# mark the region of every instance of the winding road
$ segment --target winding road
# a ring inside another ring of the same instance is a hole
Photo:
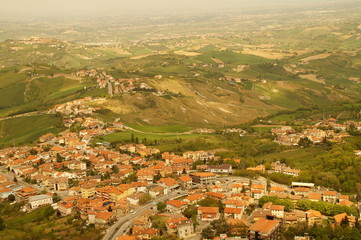
[[[152,202],[145,205],[137,208],[133,213],[130,213],[121,218],[112,226],[108,229],[104,237],[103,236],[103,240],[114,240],[119,236],[120,236],[124,235],[131,226],[133,222],[134,219],[142,215],[145,211],[149,210],[153,207],[156,207],[156,203],[159,202],[164,202],[172,199],[177,198],[184,196],[186,196],[186,192],[184,191],[176,191],[178,192],[173,192],[168,195],[166,195],[153,199],[153,201]]]

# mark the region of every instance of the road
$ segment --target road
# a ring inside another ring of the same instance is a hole
[[[44,189],[42,187],[41,189],[38,185],[34,184],[31,184],[24,181],[19,178],[21,177],[17,177],[18,184],[22,185],[26,187],[31,187],[40,191]],[[0,168],[3,175],[6,176],[9,181],[13,181],[13,180],[15,176],[16,175],[12,172],[8,172],[6,168],[4,167],[2,167]]]
[[[125,129],[140,133],[145,134],[163,135],[168,136],[166,135],[171,135],[171,136],[176,134],[179,135],[187,135],[192,134],[192,131],[178,133],[172,132],[147,132],[135,129],[128,126],[124,126]]]
[[[108,229],[106,234],[103,238],[103,240],[113,240],[120,236],[124,235],[126,231],[130,228],[134,219],[142,215],[145,211],[149,210],[153,207],[156,206],[154,203],[167,201],[173,198],[177,198],[180,197],[185,196],[186,192],[184,191],[179,191],[171,193],[168,197],[167,195],[156,198],[150,203],[146,205],[139,207],[132,213],[128,214],[117,221],[113,226]],[[180,192],[180,194],[177,193]]]

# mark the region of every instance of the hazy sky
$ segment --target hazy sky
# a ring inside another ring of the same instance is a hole
[[[169,13],[187,10],[194,11],[204,11],[214,9],[224,9],[258,7],[266,7],[272,5],[288,5],[304,3],[332,1],[333,0],[0,0],[0,18],[4,20],[18,18],[33,18],[56,17],[79,16],[95,15],[114,14],[130,14],[157,13]],[[345,0],[337,0],[340,1],[347,1]]]

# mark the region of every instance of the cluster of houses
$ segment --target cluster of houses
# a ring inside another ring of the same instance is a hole
[[[75,75],[81,77],[90,77],[93,79],[95,79],[99,88],[108,88],[108,92],[110,95],[114,95],[130,92],[137,89],[140,90],[152,90],[153,88],[147,84],[141,81],[149,78],[126,78],[128,79],[122,78],[118,79],[109,74],[104,71],[98,71],[93,69],[91,70],[81,70],[76,72]]]
[[[293,146],[299,145],[300,140],[304,138],[308,139],[311,143],[316,144],[324,143],[326,140],[332,142],[341,142],[342,138],[349,137],[349,135],[346,131],[346,127],[344,130],[336,129],[337,128],[326,130],[320,129],[321,125],[318,125],[303,129],[302,132],[296,132],[293,128],[288,126],[284,126],[279,128],[275,128],[271,130],[272,133],[275,137],[275,142],[284,145],[295,145]]]
[[[72,116],[85,115],[90,115],[94,113],[95,111],[99,110],[98,108],[94,108],[86,104],[94,100],[90,97],[85,97],[87,98],[79,99],[62,104],[56,105],[48,111],[50,112],[48,113],[58,113],[69,116],[74,115]]]
[[[25,146],[0,149],[0,165],[5,166],[9,172],[0,175],[0,198],[7,198],[13,194],[17,201],[27,201],[28,210],[51,204],[63,216],[77,214],[89,224],[110,225],[115,221],[136,210],[142,205],[179,191],[186,192],[179,197],[167,200],[165,211],[158,213],[154,208],[149,212],[144,212],[131,223],[131,234],[118,239],[149,239],[159,236],[163,233],[152,226],[150,216],[157,214],[164,218],[167,234],[177,234],[181,239],[199,234],[200,230],[195,227],[194,217],[199,222],[206,223],[221,219],[227,221],[232,235],[247,235],[251,239],[279,239],[281,226],[290,225],[305,221],[310,225],[319,224],[323,217],[319,212],[312,210],[304,212],[297,210],[286,212],[283,206],[268,203],[249,214],[246,210],[264,196],[271,196],[296,202],[303,199],[328,202],[345,206],[355,206],[348,197],[333,191],[322,191],[315,189],[313,184],[301,183],[293,183],[291,187],[279,185],[268,186],[264,184],[238,180],[222,182],[216,177],[232,174],[232,164],[213,165],[209,163],[217,158],[214,153],[207,151],[189,151],[179,155],[168,152],[161,153],[158,149],[148,147],[142,144],[125,144],[113,149],[100,145],[95,147],[90,143],[93,137],[113,132],[114,128],[106,127],[105,123],[95,118],[84,117],[88,112],[79,112],[84,104],[92,99],[83,99],[54,107],[53,111],[75,116],[66,119],[69,128],[75,122],[80,124],[83,130],[76,132],[66,131],[58,135],[49,133],[40,137],[36,147]],[[276,161],[272,166],[273,171],[297,176],[300,172]],[[282,128],[271,131],[278,136],[295,134],[293,128]],[[182,214],[190,206],[196,207],[196,215],[192,218],[188,218]],[[334,215],[336,224],[347,216],[349,224],[355,223],[355,216]],[[207,206],[205,199],[221,202],[223,207]],[[265,172],[265,165],[260,165],[251,170]],[[122,123],[115,121],[112,127],[119,128],[124,127]],[[307,129],[303,132],[311,135],[319,129]]]

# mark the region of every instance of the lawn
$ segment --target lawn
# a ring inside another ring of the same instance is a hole
[[[0,146],[6,146],[30,143],[37,140],[42,135],[50,132],[55,133],[59,133],[62,129],[60,120],[53,115],[37,115],[35,116],[30,116],[14,118],[0,121]]]

